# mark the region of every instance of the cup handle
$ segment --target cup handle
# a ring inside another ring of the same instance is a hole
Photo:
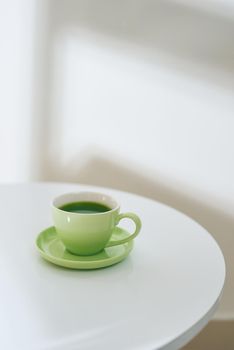
[[[116,221],[116,225],[124,218],[128,218],[132,220],[135,224],[135,229],[134,233],[127,237],[123,239],[113,241],[111,240],[107,243],[106,247],[109,247],[123,244],[128,242],[136,237],[139,233],[142,225],[141,222],[140,218],[135,214],[130,212],[126,213],[123,213],[119,214]]]

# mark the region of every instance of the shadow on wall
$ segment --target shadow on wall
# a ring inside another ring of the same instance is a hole
[[[140,58],[156,63],[161,51],[163,55],[163,62],[189,74],[199,75],[199,68],[195,69],[194,65],[199,66],[202,70],[199,78],[204,79],[204,74],[211,79],[217,78],[220,85],[222,78],[218,73],[215,77],[214,72],[209,76],[210,67],[225,73],[234,73],[234,65],[233,58],[234,54],[233,41],[234,24],[233,19],[224,16],[217,12],[213,12],[211,6],[209,11],[197,8],[188,4],[167,0],[156,1],[152,0],[122,0],[118,1],[112,0],[89,1],[83,0],[52,0],[49,8],[50,20],[53,26],[53,35],[58,36],[70,27],[75,37],[79,41],[79,29],[86,29],[90,32],[102,34],[108,38],[110,47],[116,44],[116,48],[126,52],[136,54]],[[227,74],[225,78],[233,87],[233,82]]]
[[[155,172],[148,174],[136,165],[117,158],[113,156],[106,157],[100,156],[101,152],[94,154],[88,150],[63,167],[59,168],[57,164],[53,166],[44,173],[44,180],[54,181],[75,182],[112,188],[131,192],[151,198],[175,208],[191,217],[202,225],[212,234],[219,244],[224,254],[227,267],[227,279],[221,306],[217,313],[217,318],[229,319],[234,317],[234,302],[233,298],[234,284],[234,259],[233,255],[234,237],[233,231],[234,223],[234,218],[228,215],[209,204],[213,202],[211,197],[207,203],[204,203],[205,194],[201,194],[200,199],[188,194],[188,192],[182,183],[176,183],[173,179],[166,178],[161,174]],[[82,164],[81,160],[84,160]]]
[[[56,73],[53,69],[56,55],[56,45],[63,35],[69,35],[78,45],[80,37],[86,32],[95,38],[97,45],[102,45],[118,53],[125,54],[148,64],[166,66],[183,74],[211,82],[228,89],[234,89],[234,48],[233,44],[234,22],[232,18],[212,11],[213,6],[207,11],[169,0],[122,0],[118,1],[114,0],[45,0],[38,2],[36,11],[35,26],[36,35],[35,46],[35,60],[34,75],[35,87],[33,109],[34,121],[32,127],[32,179],[41,179],[43,175],[42,169],[50,166],[51,162],[50,138],[53,134],[53,116],[55,101],[53,101],[53,80]]]

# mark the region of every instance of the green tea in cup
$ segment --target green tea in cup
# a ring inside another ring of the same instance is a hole
[[[59,209],[63,210],[63,211],[86,214],[90,214],[106,212],[110,210],[111,210],[111,208],[103,204],[95,202],[88,202],[83,201],[79,202],[76,202],[68,203],[60,207]]]

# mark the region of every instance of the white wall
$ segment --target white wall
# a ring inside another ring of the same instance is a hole
[[[137,1],[135,8],[117,6],[117,20],[121,15],[122,21],[119,26],[114,23],[115,28],[105,32],[106,23],[102,23],[104,16],[111,16],[109,11],[101,17],[97,10],[85,6],[85,2],[78,1],[75,9],[84,14],[72,17],[68,7],[67,13],[61,16],[61,11],[55,9],[55,15],[50,18],[55,24],[56,35],[52,36],[50,64],[52,72],[50,90],[46,90],[51,98],[49,112],[45,119],[52,118],[53,130],[50,136],[50,153],[61,156],[61,161],[66,163],[90,145],[96,145],[130,159],[149,169],[154,169],[212,194],[217,194],[220,200],[228,201],[226,208],[232,214],[234,202],[233,197],[234,187],[232,179],[234,174],[233,160],[233,140],[232,135],[234,126],[233,111],[234,104],[233,93],[233,51],[232,36],[233,22],[223,20],[223,30],[213,23],[202,29],[204,37],[195,38],[197,29],[182,23],[180,30],[190,29],[187,35],[175,34],[175,41],[181,46],[179,54],[174,47],[170,53],[163,40],[168,38],[181,20],[177,12],[169,14],[169,18],[153,28],[164,33],[151,38],[147,44],[143,42],[151,30],[150,26],[154,25],[152,17],[158,14],[152,11],[151,18],[147,12],[149,23],[144,23],[144,32],[141,39],[135,37],[134,31],[138,24],[137,20],[141,13],[141,1]],[[1,4],[0,15],[1,56],[0,75],[0,91],[2,97],[0,107],[2,126],[0,130],[2,168],[0,175],[0,181],[17,181],[29,179],[31,175],[30,164],[31,133],[35,97],[41,93],[34,89],[38,86],[34,79],[35,58],[37,25],[43,30],[45,13],[41,12],[41,20],[36,20],[37,8],[34,1],[11,0]],[[196,57],[188,57],[189,49],[194,46],[188,42],[195,39]],[[204,46],[206,46],[205,61],[201,63],[204,53]],[[97,20],[91,21],[96,10]],[[65,6],[63,1],[59,1],[61,8]],[[72,11],[75,2],[70,1]],[[166,30],[169,20],[171,26]],[[131,9],[136,12],[129,15]],[[188,20],[192,16],[187,13]],[[225,42],[220,46],[224,38]]]

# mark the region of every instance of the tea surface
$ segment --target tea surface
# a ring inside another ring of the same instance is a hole
[[[84,214],[90,214],[101,213],[106,212],[111,210],[112,209],[103,204],[94,202],[71,202],[73,203],[68,203],[60,207],[59,209],[69,212],[79,213]]]

